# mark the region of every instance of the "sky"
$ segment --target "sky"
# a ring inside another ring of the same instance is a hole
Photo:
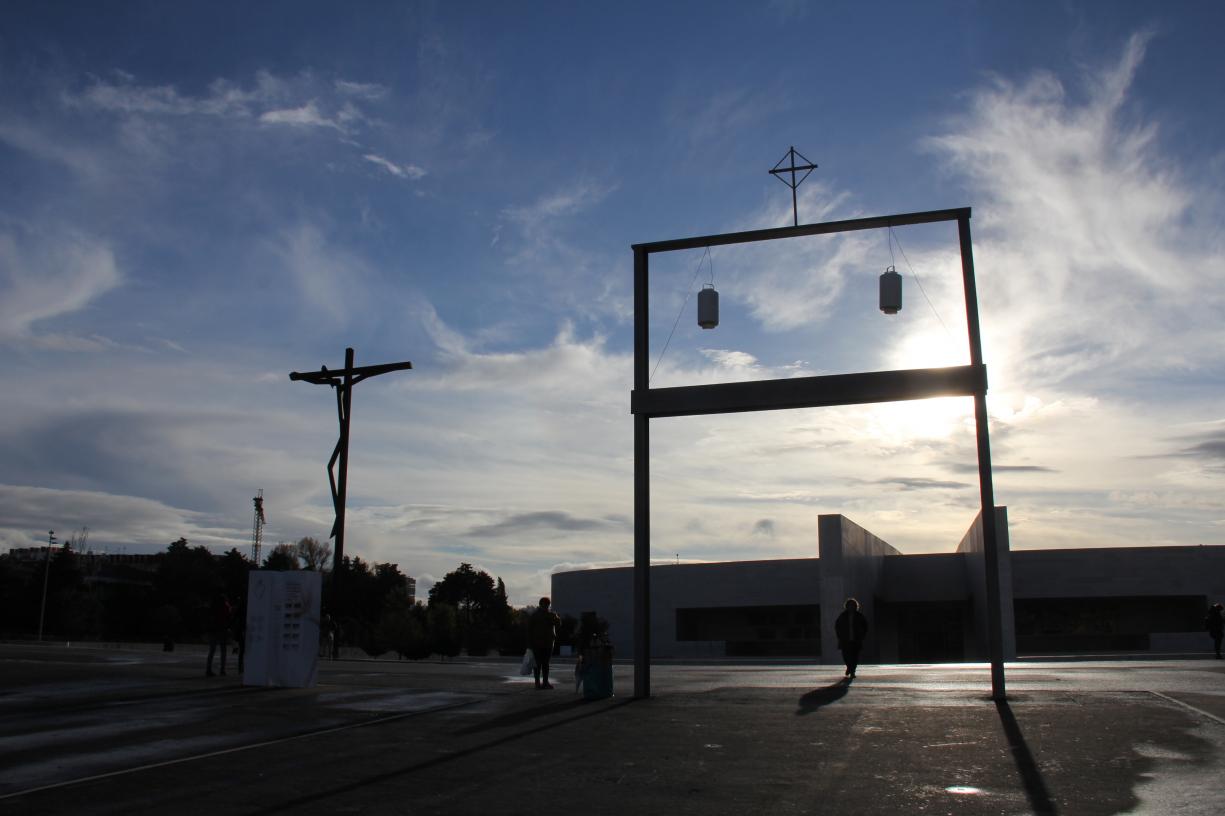
[[[368,379],[354,389],[345,554],[396,565],[418,579],[418,594],[464,561],[501,578],[519,606],[548,591],[553,571],[633,562],[632,244],[791,224],[791,192],[768,172],[793,146],[818,166],[799,188],[800,223],[971,206],[997,504],[1007,506],[1012,548],[1220,545],[1225,528],[1225,107],[1222,3],[764,2],[493,3],[131,2],[96,4],[10,0],[0,18],[0,552],[87,532],[95,552],[159,552],[174,540],[250,554],[255,491],[266,497],[265,545],[328,535],[333,517],[325,467],[339,432],[332,389],[289,380],[288,372],[341,367],[348,346],[362,365],[410,360],[414,369]],[[979,510],[972,399],[950,399],[651,421],[652,557],[663,563],[815,557],[818,515],[839,512],[909,554],[953,550]],[[651,387],[967,364],[969,358],[955,224],[940,224],[681,252],[651,259]],[[877,310],[877,277],[890,265],[904,276],[904,309],[891,317]],[[696,291],[712,282],[721,296],[720,327],[696,326]]]

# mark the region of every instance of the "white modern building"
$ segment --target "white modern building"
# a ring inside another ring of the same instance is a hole
[[[761,657],[805,657],[840,663],[832,626],[847,597],[857,597],[872,626],[864,651],[865,662],[937,662],[987,659],[987,596],[980,521],[976,520],[953,553],[905,555],[840,514],[818,517],[818,558],[652,566],[650,570],[651,655],[660,658]],[[1201,652],[1212,649],[1202,623],[1209,603],[1225,599],[1225,547],[1130,547],[1008,552],[1007,508],[995,508],[1000,546],[1001,617],[1004,631],[1004,657],[1082,653]],[[592,610],[610,623],[610,636],[619,655],[633,655],[633,567],[560,572],[551,577],[554,610],[577,617]]]

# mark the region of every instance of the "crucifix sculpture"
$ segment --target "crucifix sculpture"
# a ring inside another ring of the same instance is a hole
[[[304,381],[316,384],[326,384],[335,389],[340,430],[339,437],[327,467],[335,514],[335,520],[329,537],[335,539],[331,589],[333,618],[336,618],[336,603],[339,599],[340,567],[343,558],[350,419],[353,386],[367,378],[394,371],[412,369],[410,361],[359,367],[354,367],[354,348],[346,348],[344,369],[330,371],[325,365],[317,372],[289,372],[290,381]],[[333,659],[337,656],[339,640],[333,640]],[[333,471],[339,459],[339,474]]]

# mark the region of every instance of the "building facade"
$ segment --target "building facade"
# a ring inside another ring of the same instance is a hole
[[[832,626],[847,597],[856,597],[871,623],[863,660],[890,663],[981,661],[987,659],[987,597],[980,519],[976,519],[953,553],[906,555],[842,515],[822,515],[818,521],[818,558],[651,566],[651,656],[663,658],[788,657],[841,662]],[[1005,656],[1121,652],[1200,652],[1211,648],[1202,623],[1209,603],[1225,599],[1225,547],[1133,547],[1008,552],[1006,508],[996,508],[1000,553],[1001,612]],[[609,622],[610,636],[619,655],[633,655],[633,567],[558,572],[552,579],[554,610],[577,617],[591,610]]]

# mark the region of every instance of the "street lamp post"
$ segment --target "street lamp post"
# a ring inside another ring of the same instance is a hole
[[[47,550],[47,555],[45,561],[44,580],[40,610],[38,637],[40,643],[43,639],[46,599],[48,587],[49,572],[52,550],[56,542],[53,530],[48,532],[48,538],[49,544]]]

